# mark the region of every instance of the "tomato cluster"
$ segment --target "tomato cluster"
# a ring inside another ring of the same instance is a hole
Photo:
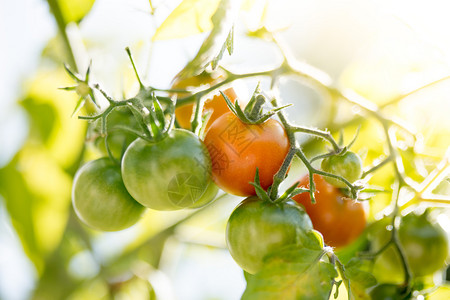
[[[335,151],[317,157],[323,158],[319,170],[307,165],[313,177],[305,176],[296,183],[282,195],[278,195],[278,184],[288,173],[293,156],[301,151],[281,114],[279,121],[270,117],[275,113],[263,115],[256,90],[245,110],[239,109],[233,88],[228,88],[206,100],[202,115],[210,114],[204,126],[205,132],[203,141],[190,130],[194,107],[193,102],[177,107],[170,115],[176,119],[179,128],[172,128],[153,138],[137,137],[129,131],[120,131],[123,126],[138,130],[144,118],[135,118],[136,112],[124,107],[117,108],[108,115],[108,137],[101,136],[98,125],[93,131],[96,144],[101,152],[121,159],[117,161],[105,157],[89,162],[78,170],[73,185],[73,205],[78,216],[84,223],[98,230],[111,231],[124,229],[136,223],[146,208],[165,211],[202,207],[212,202],[220,189],[229,194],[246,197],[234,210],[228,220],[226,230],[226,243],[232,257],[242,269],[251,274],[257,274],[264,268],[268,257],[290,247],[302,248],[306,244],[315,244],[325,252],[333,248],[346,248],[362,236],[369,240],[370,249],[375,255],[373,272],[380,284],[367,291],[372,299],[406,299],[411,296],[411,288],[405,283],[405,264],[414,278],[429,276],[442,268],[448,256],[448,242],[446,233],[425,214],[399,216],[398,237],[392,234],[392,226],[398,226],[386,217],[368,227],[366,205],[357,199],[363,166],[361,156],[336,143]],[[208,89],[224,80],[223,76],[203,72],[197,76],[175,81],[170,92],[179,98],[190,97],[192,89],[199,88]],[[393,247],[395,241],[404,252],[403,262],[400,251]],[[156,114],[157,107],[143,107],[152,113]],[[154,130],[156,121],[151,119],[150,130]],[[159,125],[164,124],[164,116],[162,112]]]
[[[78,217],[88,225],[98,230],[111,231],[124,229],[137,222],[145,207],[160,210],[175,210],[185,208],[196,208],[206,205],[214,199],[218,190],[210,178],[211,161],[206,148],[199,138],[189,131],[182,129],[172,129],[167,136],[157,141],[149,141],[139,138],[135,139],[127,148],[119,165],[109,158],[102,158],[88,163],[78,170],[73,185],[73,204]]]

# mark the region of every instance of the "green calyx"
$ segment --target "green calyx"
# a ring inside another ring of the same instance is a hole
[[[105,98],[109,102],[109,106],[102,112],[92,116],[79,116],[79,118],[93,122],[101,119],[101,128],[100,135],[106,137],[108,134],[108,127],[112,127],[115,130],[121,130],[132,134],[148,141],[155,142],[165,138],[173,126],[174,120],[175,101],[165,97],[157,97],[154,92],[154,88],[148,88],[144,86],[137,71],[136,67],[129,48],[127,46],[126,51],[129,57],[140,86],[138,93],[133,97],[119,101],[113,99],[109,96],[97,85],[93,87],[99,91]],[[136,121],[136,126],[132,127],[122,124],[112,124],[112,126],[108,126],[108,116],[111,112],[119,107],[125,107],[129,108]],[[79,84],[78,86],[66,88],[65,89],[81,91],[85,94],[88,93],[95,103],[93,91],[88,85],[89,75],[89,67],[86,75],[86,79],[82,80],[71,72],[67,67],[66,69],[70,76],[76,80]],[[78,104],[76,111],[81,108],[84,102]],[[161,105],[160,101],[161,99],[165,101],[165,105]]]
[[[276,199],[272,199],[269,195],[270,191],[270,187],[268,192],[267,192],[262,188],[260,184],[259,173],[259,169],[257,168],[256,170],[254,182],[250,182],[251,185],[254,186],[256,194],[261,200],[270,202],[275,203],[280,203],[285,202],[291,200],[296,195],[305,192],[309,192],[309,190],[307,189],[302,188],[298,188],[299,182],[296,182],[287,189],[282,195],[277,197]]]
[[[67,87],[63,87],[59,89],[70,91],[75,91],[80,97],[73,111],[71,116],[74,116],[85,104],[87,100],[91,100],[95,107],[93,110],[99,109],[95,96],[91,87],[89,83],[89,78],[91,66],[91,62],[87,69],[83,80],[80,75],[76,74],[64,63],[64,67],[69,76],[76,82],[76,85]]]
[[[264,113],[263,110],[263,106],[266,102],[266,98],[261,94],[260,86],[258,84],[249,102],[246,106],[244,110],[242,110],[237,99],[234,104],[230,100],[221,90],[220,92],[225,100],[229,108],[243,123],[250,124],[260,124],[264,122],[274,115],[278,112],[287,107],[292,106],[290,104],[272,109]]]

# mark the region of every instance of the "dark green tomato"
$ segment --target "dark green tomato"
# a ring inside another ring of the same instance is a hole
[[[145,208],[134,200],[127,191],[123,183],[121,175],[120,168],[116,165],[108,158],[101,158],[87,163],[78,170],[74,179],[72,191],[72,199],[74,208],[77,215],[84,223],[93,228],[105,231],[115,231],[125,229],[136,223],[139,219]]]
[[[211,199],[201,199],[211,181],[211,161],[205,146],[193,133],[183,129],[173,129],[165,138],[157,142],[149,142],[142,139],[135,140],[127,149],[122,160],[122,171],[124,183],[128,191],[135,199],[146,207],[158,210],[175,210],[195,206],[200,200],[202,205],[213,200],[214,196],[210,191]]]
[[[107,140],[109,148],[115,158],[120,158],[123,153],[130,144],[136,139],[136,135],[119,128],[119,126],[127,127],[136,130],[141,130],[137,126],[137,122],[128,107],[120,107],[113,110],[107,117]],[[95,129],[96,137],[94,143],[97,148],[105,155],[108,155],[105,144],[105,137],[101,136],[101,120],[95,124]]]
[[[226,232],[226,237],[227,245],[231,255],[240,267],[249,273],[254,274],[258,272],[262,267],[264,258],[273,252],[286,246],[297,244],[302,237],[308,232],[312,230],[312,224],[307,214],[299,206],[289,203],[284,203],[274,204],[270,202],[263,201],[255,196],[244,199],[234,210],[228,221]]]
[[[378,285],[374,288],[371,290],[370,295],[372,300],[398,300],[411,299],[410,295],[405,294],[405,288],[394,284],[380,284],[382,285]]]
[[[323,159],[321,165],[322,170],[329,173],[341,176],[347,180],[352,183],[360,178],[362,174],[362,160],[358,155],[348,150],[345,154],[332,156]],[[334,186],[343,188],[347,187],[344,183],[339,180],[330,177],[324,176],[325,180]]]
[[[413,275],[417,277],[430,275],[439,270],[444,268],[449,249],[447,236],[444,230],[440,226],[429,221],[426,214],[418,215],[414,213],[410,213],[402,218],[399,226],[398,233],[401,245],[405,253],[407,262]],[[404,274],[399,254],[392,245],[388,249],[381,254],[376,260],[374,267],[374,273],[382,281],[384,280],[392,282],[395,280],[398,282],[403,278]],[[389,240],[391,232],[384,227],[374,236],[373,245],[374,250],[379,249]]]

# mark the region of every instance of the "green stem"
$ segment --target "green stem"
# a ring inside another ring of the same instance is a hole
[[[76,63],[75,57],[68,37],[67,35],[66,28],[67,24],[62,13],[58,0],[47,0],[48,4],[57,24],[58,28],[63,40],[66,50],[68,57],[67,57],[70,65],[77,73],[78,71],[78,67]]]
[[[345,267],[339,259],[334,253],[330,252],[327,253],[331,263],[332,262],[337,268],[338,272],[342,279],[345,284],[347,290],[348,298],[348,299],[352,299],[351,294],[351,285],[350,281],[347,277],[345,273]]]
[[[152,139],[153,136],[149,128],[150,118],[149,114],[145,111],[146,109],[141,100],[137,98],[133,98],[129,100],[127,100],[128,106],[138,122],[145,135],[148,139]]]
[[[364,171],[361,177],[362,179],[364,178],[371,173],[372,173],[379,169],[388,163],[392,161],[392,157],[390,156],[388,156],[388,157],[380,162],[373,166],[369,169],[366,171]]]
[[[273,183],[270,190],[270,196],[269,196],[272,200],[276,200],[278,194],[278,190],[279,186],[286,176],[287,171],[297,151],[296,145],[296,141],[295,136],[293,132],[289,130],[290,127],[287,120],[282,111],[279,111],[277,114],[280,120],[286,131],[290,145],[290,149],[284,160],[282,165],[277,173],[273,176]],[[278,104],[276,98],[271,99],[271,103],[274,107],[278,107]]]
[[[230,73],[230,76],[226,79],[206,89],[190,95],[182,98],[178,99],[176,105],[177,107],[191,103],[193,103],[197,97],[202,97],[207,94],[211,92],[216,90],[222,86],[232,82],[239,79],[254,77],[266,76],[270,76],[277,71],[282,67],[271,70],[265,71],[252,73],[240,74],[234,74]]]
[[[403,185],[402,181],[398,181],[395,185],[395,191],[393,194],[394,208],[392,213],[393,217],[392,226],[393,227],[392,234],[392,242],[400,257],[401,262],[404,272],[404,285],[409,287],[410,281],[412,277],[411,271],[408,263],[406,259],[406,254],[401,244],[398,233],[398,230],[396,226],[396,221],[399,217],[399,208],[398,203],[401,189]]]
[[[281,183],[285,178],[290,165],[297,150],[296,147],[291,147],[283,162],[283,163],[278,172],[274,175],[273,179],[273,183],[270,190],[270,196],[269,196],[273,201],[277,199],[278,195],[278,190],[279,186]]]
[[[203,106],[204,102],[201,97],[199,97],[196,99],[196,103],[194,117],[191,123],[191,128],[193,132],[198,136],[202,127],[202,116]]]
[[[381,105],[380,104],[380,109],[382,109],[386,107],[397,103],[410,96],[411,95],[416,93],[422,90],[442,82],[447,80],[450,79],[450,76],[447,76],[427,84],[411,91],[405,94],[399,96]]]
[[[290,130],[294,132],[300,132],[321,137],[326,140],[332,145],[334,150],[336,154],[341,153],[342,149],[338,144],[333,137],[330,132],[326,131],[299,126],[292,126],[291,125]]]
[[[392,139],[395,137],[391,137],[391,134],[389,133],[389,129],[388,125],[384,122],[382,122],[383,129],[385,134],[387,143],[388,143],[389,152],[389,156],[391,159],[397,179],[400,181],[400,185],[407,185],[405,179],[404,173],[400,169],[400,165],[402,165],[401,158],[395,148]]]

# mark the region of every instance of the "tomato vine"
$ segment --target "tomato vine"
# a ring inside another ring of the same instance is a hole
[[[402,295],[409,295],[413,289],[413,275],[407,259],[407,255],[400,240],[398,225],[402,209],[418,201],[449,204],[450,199],[445,198],[439,199],[427,196],[433,184],[449,167],[448,156],[444,159],[441,165],[424,180],[421,186],[406,176],[400,155],[396,145],[396,129],[405,132],[416,142],[417,138],[414,132],[395,120],[383,113],[383,109],[400,101],[416,92],[449,78],[443,78],[419,88],[382,105],[377,106],[367,99],[350,91],[339,89],[333,86],[328,76],[321,71],[295,60],[279,38],[274,34],[267,33],[271,41],[277,45],[284,59],[280,66],[273,69],[260,72],[237,74],[221,67],[225,75],[223,80],[212,84],[206,88],[187,95],[187,89],[159,89],[142,83],[129,49],[126,49],[138,81],[140,89],[134,97],[122,100],[116,100],[111,97],[97,84],[89,83],[89,67],[84,80],[66,67],[68,72],[78,85],[64,89],[77,91],[82,98],[75,110],[76,112],[87,100],[97,106],[93,90],[99,91],[108,102],[109,106],[103,112],[96,108],[93,115],[79,116],[80,119],[91,121],[101,120],[101,135],[108,135],[108,117],[111,112],[120,107],[128,107],[139,125],[139,129],[117,125],[117,129],[126,131],[147,142],[158,142],[167,137],[175,125],[174,108],[195,103],[195,109],[191,124],[192,132],[198,136],[203,124],[202,114],[205,96],[239,80],[248,78],[267,77],[271,78],[271,91],[262,92],[257,88],[252,98],[254,102],[243,111],[239,107],[238,101],[233,105],[225,94],[221,94],[229,105],[231,110],[242,122],[250,124],[263,122],[276,114],[286,133],[289,143],[289,148],[285,157],[277,172],[273,176],[273,182],[266,191],[260,186],[258,169],[254,169],[256,173],[254,185],[259,200],[270,201],[277,209],[296,194],[308,192],[313,205],[315,201],[316,184],[313,179],[315,174],[338,181],[351,199],[358,200],[361,193],[369,189],[362,181],[389,163],[393,167],[395,175],[395,183],[392,195],[392,208],[390,215],[392,228],[388,242],[377,249],[356,255],[362,260],[374,259],[379,256],[392,245],[399,256],[404,273],[403,283],[396,291],[401,291]],[[279,77],[293,75],[322,92],[356,106],[379,122],[382,127],[387,146],[387,156],[366,170],[351,178],[317,167],[312,163],[316,160],[331,158],[349,154],[353,142],[345,146],[334,138],[330,131],[296,125],[291,123],[279,105],[277,88]],[[280,194],[280,186],[286,178],[290,167],[295,157],[299,158],[308,171],[309,181],[308,188],[302,187],[298,188],[296,183]],[[303,148],[296,139],[296,133],[302,133],[321,138],[332,147],[329,151],[309,160]],[[325,254],[330,264],[336,268],[347,288],[350,299],[352,289],[351,282],[355,279],[347,274],[352,265],[344,265],[330,247],[325,246],[315,262],[320,261]],[[400,193],[405,189],[412,191],[414,195],[408,202],[399,205]],[[261,116],[262,106],[267,100],[273,109]],[[108,146],[108,140],[104,139],[109,156],[115,160]],[[318,250],[317,245],[304,248],[313,252]],[[334,277],[331,284],[337,288],[341,282],[337,282]],[[181,97],[160,95],[158,93],[170,93]],[[262,267],[258,265],[258,269],[249,268],[257,274]],[[192,207],[187,204],[181,207]],[[140,195],[140,199],[146,198]]]

